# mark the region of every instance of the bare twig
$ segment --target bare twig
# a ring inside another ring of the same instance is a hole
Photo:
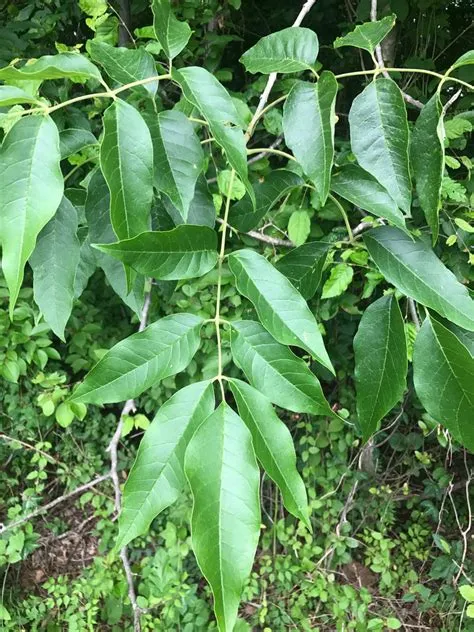
[[[258,105],[247,130],[247,137],[251,136],[254,128],[263,110],[264,109],[277,78],[277,73],[271,73],[268,78],[266,86],[260,97]],[[306,0],[297,17],[293,25],[295,27],[300,26],[304,18],[316,2],[316,0]]]
[[[249,165],[263,158],[268,154],[266,153],[271,153],[271,150],[276,148],[281,144],[283,140],[283,136],[281,135],[276,138],[276,139],[270,146],[256,155],[249,159],[248,158],[247,164]]]
[[[389,73],[385,69],[381,45],[378,44],[375,49],[376,61],[381,70],[384,77],[389,78]],[[408,103],[419,109],[423,109],[423,103],[415,99],[405,92],[401,91],[403,96],[404,100]],[[373,22],[377,21],[377,0],[371,0],[371,5],[370,18]]]
[[[468,540],[472,527],[473,517],[471,508],[470,491],[470,485],[472,481],[472,475],[467,463],[467,454],[464,448],[464,461],[467,477],[465,484],[465,492],[468,515],[467,524],[465,528],[462,527],[454,500],[452,496],[453,486],[451,482],[448,491],[448,495],[452,505],[455,519],[463,540],[463,550],[458,572],[453,580],[454,585],[457,585],[460,577],[464,572],[464,566],[469,544]]]
[[[411,298],[409,296],[407,300],[408,304],[408,310],[409,308],[411,318],[414,324],[417,331],[419,331],[420,327],[420,322],[417,311],[415,301]]]
[[[50,455],[28,443],[16,438],[9,436],[2,432],[0,432],[0,439],[10,443],[16,443],[29,450],[36,452],[41,455],[51,463],[60,464],[60,462]]]
[[[247,232],[240,231],[234,227],[229,225],[229,229],[234,232],[244,234],[255,239],[273,246],[278,246],[282,247],[291,248],[295,247],[295,244],[289,240],[282,239],[269,236],[261,232],[252,230]],[[216,221],[221,224],[223,223],[222,218],[217,218]]]

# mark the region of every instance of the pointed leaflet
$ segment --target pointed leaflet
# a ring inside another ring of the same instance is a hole
[[[157,73],[153,56],[143,48],[133,49],[122,47],[117,48],[97,39],[88,40],[87,48],[89,53],[94,61],[101,65],[112,80],[122,85],[154,77]],[[148,94],[155,95],[158,87],[158,80],[134,88]]]
[[[90,242],[110,243],[115,242],[116,237],[113,230],[110,219],[110,196],[108,187],[101,172],[97,170],[89,181],[85,206],[85,212],[89,228]],[[138,275],[134,282],[132,292],[128,293],[124,266],[117,260],[97,250],[91,248],[94,253],[98,264],[103,270],[107,280],[116,293],[136,314],[140,315],[144,301],[144,278]]]
[[[273,72],[282,73],[290,73],[302,71],[312,67],[316,60],[319,50],[318,36],[312,30],[301,27],[289,27],[262,38],[239,59],[248,72],[269,74]]]
[[[247,162],[246,143],[242,129],[243,123],[234,103],[225,88],[213,75],[203,68],[197,67],[189,67],[173,72],[173,78],[180,84],[185,98],[197,108],[208,122],[210,131],[215,140],[225,152],[228,160],[245,186],[247,191],[251,198],[253,203],[255,202],[253,189],[249,182],[247,174]]]
[[[432,249],[420,239],[414,240],[399,229],[386,226],[370,231],[364,235],[364,241],[373,260],[385,278],[402,292],[424,305],[431,308],[449,320],[470,331],[474,331],[474,302],[470,297],[467,288],[458,281],[455,276],[436,256]]]
[[[214,267],[217,261],[217,233],[212,229],[204,226],[182,225],[170,231],[145,232],[130,239],[109,244],[95,245],[99,250],[116,258],[142,274],[162,280],[178,280],[194,278],[204,275]]]
[[[305,82],[296,82],[292,88],[285,102],[283,110],[283,129],[287,146],[292,150],[295,157],[315,186],[320,197],[321,205],[325,204],[328,196],[334,157],[334,132],[336,119],[335,110],[335,104],[338,86],[333,73],[324,70],[316,84]]]
[[[452,65],[450,70],[453,70],[462,66],[473,64],[474,64],[474,50],[470,50],[457,59],[455,63]]]
[[[17,104],[28,103],[38,103],[38,99],[32,96],[19,87],[4,85],[0,86],[0,107],[12,106]]]
[[[64,340],[64,330],[71,313],[73,304],[75,279],[80,255],[80,243],[76,234],[78,225],[77,210],[64,196],[55,214],[41,231],[38,237],[35,249],[30,259],[30,264],[33,270],[33,282],[34,298],[42,313],[45,320],[58,337]]]
[[[77,53],[62,53],[57,55],[48,55],[41,57],[32,63],[28,63],[19,68],[12,65],[0,68],[0,81],[38,80],[69,79],[76,82],[82,83],[89,79],[101,80],[101,75],[98,68],[84,56]]]
[[[307,351],[324,366],[334,373],[333,367],[325,349],[323,340],[316,321],[312,313],[303,298],[287,278],[282,274],[262,256],[251,250],[240,250],[231,254],[228,260],[230,268],[236,279],[236,285],[239,292],[251,300],[255,307],[260,320],[264,326],[278,342],[288,345],[299,346]]]
[[[213,201],[205,176],[202,173],[197,180],[193,198],[190,204],[186,221],[165,195],[162,201],[167,213],[170,217],[175,225],[189,224],[201,226],[207,226],[214,228],[216,221],[216,210]]]
[[[199,382],[186,387],[174,394],[159,410],[142,438],[136,459],[133,465],[124,488],[121,513],[119,520],[119,533],[115,548],[120,549],[136,537],[145,533],[153,520],[159,513],[176,501],[186,482],[183,469],[185,450],[196,429],[214,411],[214,396],[212,384],[208,382]]]
[[[153,143],[154,159],[154,182],[157,189],[166,194],[185,220],[187,219],[188,211],[194,196],[196,182],[204,166],[204,152],[192,124],[182,112],[172,110],[155,114],[144,116],[150,130]]]
[[[244,373],[251,384],[262,393],[273,403],[294,412],[318,415],[331,415],[332,411],[323,394],[320,383],[316,377],[310,370],[304,361],[283,345],[279,344],[260,324],[254,321],[232,321],[231,346],[233,359],[237,365]]]
[[[270,478],[276,483],[282,494],[284,505],[289,512],[302,521],[310,529],[309,511],[305,486],[296,468],[296,456],[292,437],[287,427],[278,417],[268,399],[248,384],[238,379],[231,379],[230,386],[238,407],[239,414],[251,432],[256,455]]]
[[[474,428],[473,421],[474,399],[474,359],[466,348],[454,334],[434,319],[426,318],[416,338],[413,357],[415,390],[422,404],[430,415],[439,423],[443,424],[463,446],[474,452]]]
[[[253,187],[256,201],[255,208],[249,196],[246,196],[231,207],[229,215],[229,224],[238,230],[244,232],[248,232],[257,226],[264,217],[277,203],[281,198],[296,187],[304,184],[303,179],[295,173],[288,170],[278,169],[270,172],[262,182],[257,182]]]
[[[153,194],[153,148],[149,130],[139,112],[132,106],[118,98],[104,113],[104,134],[100,149],[100,165],[111,194],[111,220],[114,231],[119,239],[127,239],[149,229],[150,221],[150,210]]]
[[[402,229],[406,228],[404,217],[394,200],[390,196],[385,188],[372,176],[356,164],[349,164],[341,167],[339,171],[332,176],[331,183],[331,190],[341,197],[364,210],[372,214],[385,219]]]
[[[338,37],[334,43],[334,48],[339,48],[345,46],[351,46],[367,50],[372,56],[377,45],[381,43],[392,29],[396,21],[396,15],[389,15],[378,21],[369,22],[361,25],[357,25],[353,31],[342,37]]]
[[[191,29],[187,23],[178,21],[173,12],[170,0],[152,0],[152,9],[154,17],[154,30],[157,38],[167,57],[171,60],[178,55],[185,47],[192,33]]]
[[[34,249],[38,234],[55,213],[61,201],[64,187],[60,166],[59,137],[56,126],[49,116],[28,116],[19,120],[13,127],[4,139],[0,154],[0,241],[3,251],[2,268],[10,293],[10,312],[12,312],[16,302],[23,278],[25,264]]]
[[[199,346],[200,341],[199,334],[203,319],[194,315],[179,313],[161,319],[150,325],[144,331],[132,335],[112,347],[92,369],[72,394],[70,401],[87,403],[100,404],[120,402],[135,397],[161,380],[185,369],[191,361]]]
[[[351,143],[352,150],[362,168],[371,173],[388,192],[402,210],[409,214],[411,202],[411,187],[408,156],[409,134],[405,104],[400,90],[394,81],[384,78],[379,78],[371,83],[353,101],[349,116]]]
[[[355,375],[357,395],[357,406],[359,422],[362,430],[363,438],[366,442],[378,428],[379,422],[400,400],[406,387],[406,377],[408,364],[404,322],[397,301],[393,295],[388,295],[377,300],[366,309],[361,319],[357,333],[354,339],[355,365]]]
[[[437,241],[439,230],[439,211],[441,204],[441,185],[444,168],[444,129],[442,115],[443,108],[439,96],[436,92],[422,109],[415,124],[412,137],[412,161],[417,191],[421,207],[432,233],[433,243]]]
[[[214,596],[214,608],[220,632],[233,632],[242,591],[251,570],[259,537],[260,523],[259,485],[260,479],[250,432],[237,414],[226,403],[221,403],[218,409],[202,423],[190,441],[185,457],[185,472],[188,479],[193,497],[193,507],[191,523],[192,546],[201,571],[210,585]]]
[[[329,248],[331,244],[323,242],[309,242],[291,251],[278,260],[275,267],[288,278],[303,297],[307,300],[313,297],[320,283],[323,270]]]

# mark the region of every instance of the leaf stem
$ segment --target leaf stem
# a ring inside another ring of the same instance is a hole
[[[286,158],[290,160],[296,161],[295,157],[288,153],[274,148],[256,148],[248,149],[247,152],[248,155],[263,153],[269,153],[277,155]]]
[[[349,242],[352,243],[354,239],[354,237],[348,218],[347,214],[344,208],[337,198],[331,194],[327,197],[329,197],[338,208],[343,218],[349,237]]]
[[[220,316],[222,280],[222,268],[225,252],[226,238],[231,197],[235,175],[235,169],[232,169],[227,192],[225,210],[222,225],[222,232],[219,256],[218,261],[218,274],[215,315],[214,319],[216,330],[216,334],[218,353],[218,372],[216,378],[219,382],[222,397],[222,401],[225,401],[225,393],[222,380],[223,376],[222,343],[220,329],[221,320]]]
[[[457,82],[470,90],[474,90],[474,85],[453,77],[425,69],[415,68],[383,68],[383,70],[388,72],[411,73],[415,73],[424,74],[436,77],[444,82],[447,81]],[[336,79],[340,79],[350,77],[366,75],[370,74],[374,75],[381,74],[382,70],[380,67],[372,70],[357,71],[339,74],[334,76]]]

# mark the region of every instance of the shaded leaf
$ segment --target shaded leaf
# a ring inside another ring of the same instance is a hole
[[[59,132],[60,147],[61,161],[73,154],[77,153],[86,147],[97,144],[97,140],[90,130],[79,128],[67,128]]]
[[[259,472],[254,453],[250,432],[237,414],[226,403],[221,403],[218,409],[202,423],[190,441],[185,458],[185,472],[188,479],[193,497],[193,508],[191,522],[192,544],[199,567],[210,585],[214,596],[214,608],[220,632],[231,632],[235,624],[242,591],[251,571],[260,532]]]
[[[168,214],[176,226],[183,224],[192,224],[194,225],[214,227],[216,222],[216,211],[211,194],[208,187],[205,176],[201,174],[197,180],[194,192],[194,196],[190,204],[186,221],[179,212],[165,196],[164,201],[164,206]]]
[[[173,12],[170,0],[152,0],[152,9],[154,17],[154,30],[158,41],[169,59],[173,59],[184,49],[192,33],[191,29],[187,23],[178,21]]]
[[[470,50],[462,55],[463,56],[459,57],[451,67],[452,71],[453,70],[462,66],[473,64],[474,64],[474,50]]]
[[[339,48],[345,46],[351,46],[366,50],[373,56],[376,46],[382,42],[395,25],[396,19],[396,15],[391,14],[380,20],[357,25],[353,31],[342,37],[338,37],[334,43],[334,48]]]
[[[313,297],[319,285],[330,244],[323,242],[310,242],[292,250],[287,254],[278,260],[275,267],[288,278],[304,298],[307,300]]]
[[[312,67],[316,60],[319,50],[318,36],[312,30],[301,27],[289,27],[262,38],[252,47],[241,56],[240,61],[245,67],[248,72],[269,74],[273,72],[284,73],[298,72]]]

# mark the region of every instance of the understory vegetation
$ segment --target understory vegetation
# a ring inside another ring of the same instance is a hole
[[[331,0],[271,2],[267,0],[124,0],[19,0],[0,3],[0,237],[3,259],[0,274],[0,630],[61,632],[116,631],[240,632],[433,630],[474,632],[473,482],[474,418],[474,206],[473,163],[474,90],[473,11],[469,0]]]

